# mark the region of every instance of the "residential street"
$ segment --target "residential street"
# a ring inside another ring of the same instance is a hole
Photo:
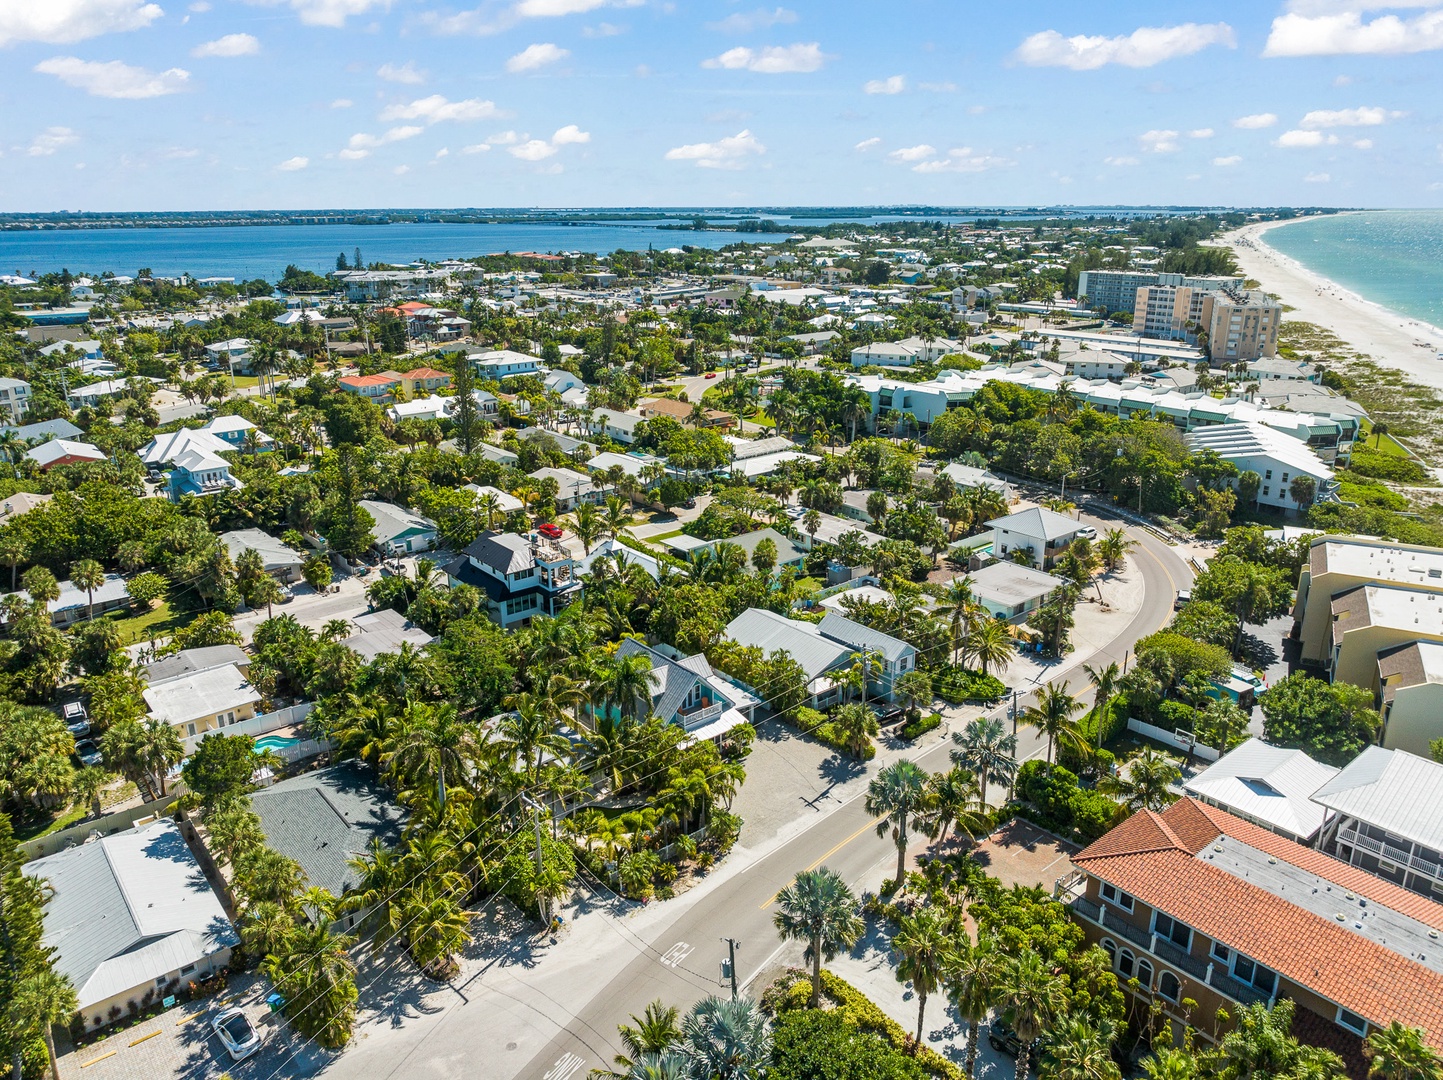
[[[750,822],[737,849],[696,887],[670,902],[642,906],[582,892],[558,939],[519,938],[512,927],[481,920],[461,978],[441,988],[409,982],[387,994],[381,1013],[363,1015],[353,1047],[323,1069],[322,1076],[344,1078],[484,1076],[533,1080],[578,1080],[616,1054],[616,1026],[656,997],[684,1007],[708,993],[721,992],[718,968],[727,935],[739,940],[738,975],[748,987],[761,973],[801,959],[801,947],[780,945],[772,925],[774,895],[800,870],[825,864],[840,872],[856,889],[875,888],[895,849],[876,837],[862,801],[869,775],[903,756],[932,771],[948,767],[946,727],[921,746],[885,746],[867,769],[846,770],[808,741],[763,730],[748,780],[776,788],[787,770],[764,765],[760,755],[783,752],[795,767],[797,800],[768,837],[765,821]],[[1177,590],[1190,585],[1192,573],[1168,546],[1140,529],[1128,530],[1139,543],[1132,560],[1144,588],[1136,614],[1107,642],[1080,648],[1028,686],[1064,677],[1079,691],[1087,685],[1080,664],[1125,660],[1134,642],[1167,622]],[[1026,727],[1019,732],[1020,757],[1044,754],[1044,744]],[[363,1003],[376,995],[363,972],[361,984]],[[975,710],[947,710],[949,722],[977,714]],[[945,1053],[961,1052],[955,1044],[938,1046]],[[396,979],[394,962],[383,980]],[[1085,517],[1099,527],[1113,522]],[[749,799],[745,788],[737,809]]]

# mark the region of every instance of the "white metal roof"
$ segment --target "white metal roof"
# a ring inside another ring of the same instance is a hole
[[[1327,816],[1327,809],[1311,799],[1312,793],[1338,773],[1338,769],[1316,761],[1300,750],[1275,747],[1258,738],[1251,738],[1182,785],[1187,792],[1246,818],[1280,830],[1305,841],[1315,835]]]
[[[261,695],[232,663],[149,685],[142,693],[152,716],[174,726],[260,702]]]
[[[1334,777],[1313,793],[1312,799],[1321,805],[1437,851],[1443,850],[1443,765],[1406,752],[1370,745]]]

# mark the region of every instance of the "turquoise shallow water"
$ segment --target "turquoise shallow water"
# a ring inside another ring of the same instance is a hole
[[[1261,241],[1314,272],[1367,299],[1409,317],[1443,328],[1443,210],[1411,210],[1407,211],[1374,211],[1307,219],[1269,230],[1261,236]]]

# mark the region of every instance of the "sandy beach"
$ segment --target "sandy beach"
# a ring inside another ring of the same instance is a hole
[[[1262,234],[1287,222],[1266,222],[1246,226],[1219,237],[1219,242],[1232,246],[1241,271],[1294,309],[1283,318],[1308,322],[1328,329],[1357,352],[1402,372],[1420,384],[1443,389],[1443,363],[1437,358],[1443,351],[1443,329],[1412,319],[1367,300],[1308,269],[1268,245]]]

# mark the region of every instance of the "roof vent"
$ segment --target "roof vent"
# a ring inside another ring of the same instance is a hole
[[[1345,893],[1345,898],[1350,901],[1356,898],[1352,892]]]
[[[1277,862],[1277,858],[1269,856],[1268,863],[1271,865],[1275,865]]]
[[[1346,916],[1340,912],[1335,914],[1335,919],[1340,922],[1346,922]]]
[[[1432,939],[1437,940],[1440,936],[1437,930],[1430,929],[1428,933],[1429,938]]]
[[[1220,853],[1223,851],[1223,847],[1220,845],[1214,845],[1213,850],[1215,852]]]

